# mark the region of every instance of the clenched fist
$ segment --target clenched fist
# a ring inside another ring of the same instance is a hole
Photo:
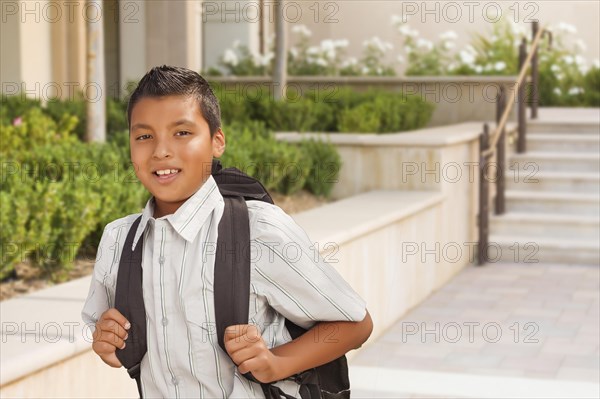
[[[103,313],[97,323],[93,336],[93,343],[92,348],[100,357],[105,363],[113,367],[117,368],[122,366],[115,353],[117,348],[122,349],[125,347],[125,341],[128,335],[127,331],[130,327],[130,323],[126,319],[117,309],[111,308]]]
[[[234,325],[226,328],[224,337],[225,347],[230,357],[238,367],[239,372],[243,374],[250,372],[259,381],[266,384],[286,377],[282,375],[281,358],[272,353],[266,345],[258,329],[255,325]]]

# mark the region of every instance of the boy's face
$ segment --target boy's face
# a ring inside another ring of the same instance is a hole
[[[155,198],[155,218],[173,213],[190,197],[197,191],[210,175],[212,158],[222,156],[225,146],[225,138],[220,128],[211,138],[209,125],[202,115],[197,100],[191,96],[165,96],[156,98],[144,97],[134,107],[131,114],[130,142],[131,160],[134,165],[138,179]],[[176,169],[176,173],[159,175],[156,171],[171,171]]]

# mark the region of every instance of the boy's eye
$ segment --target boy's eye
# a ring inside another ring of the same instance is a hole
[[[146,135],[142,135],[136,138],[136,140],[143,140],[144,137],[150,137],[149,135],[145,134]]]
[[[185,135],[192,134],[188,131],[179,131],[178,134]]]

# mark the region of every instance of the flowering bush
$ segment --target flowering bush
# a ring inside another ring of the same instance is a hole
[[[232,45],[232,49],[226,49],[220,59],[219,64],[228,75],[243,76],[262,76],[270,73],[274,56],[274,52],[267,52],[264,56],[250,51],[247,46],[242,45],[236,40]],[[211,68],[204,73],[213,76],[218,76],[223,74],[221,69]]]
[[[494,24],[491,34],[476,34],[472,42],[463,49],[453,54],[449,51],[455,47],[456,34],[450,31],[440,35],[439,41],[435,43],[419,38],[419,32],[410,28],[406,21],[397,16],[392,16],[392,24],[396,26],[403,40],[408,59],[407,75],[478,75],[482,76],[517,75],[519,71],[518,60],[519,46],[523,37],[530,37],[528,29],[509,20],[502,20]],[[585,44],[580,40],[575,41],[575,47],[568,47],[564,42],[564,35],[576,33],[576,27],[563,23],[546,28],[553,32],[553,43],[551,48],[543,41],[538,49],[540,74],[539,89],[540,106],[563,105],[570,106],[597,105],[600,94],[600,88],[597,83],[598,61],[593,62],[590,69],[581,53],[586,50]]]
[[[392,23],[396,28],[402,39],[404,50],[408,59],[408,64],[405,75],[444,75],[449,73],[449,50],[454,47],[453,40],[457,38],[455,31],[448,31],[440,35],[438,41],[434,43],[421,37],[418,31],[410,28],[407,23],[408,20],[394,15],[392,18]],[[405,56],[399,55],[397,59],[400,63],[405,61]]]
[[[311,31],[304,25],[296,25],[291,30],[293,34],[297,36],[296,45],[291,47],[288,53],[288,74],[295,76],[386,76],[395,75],[394,66],[385,64],[383,60],[388,52],[393,49],[393,45],[376,37],[363,41],[363,56],[358,60],[352,57],[346,58],[346,50],[349,44],[348,39],[335,40],[327,39],[322,41],[316,46],[310,44]],[[253,53],[246,47],[235,41],[231,49],[226,49],[219,62],[221,69],[211,68],[206,72],[207,75],[216,76],[222,75],[247,76],[261,76],[270,74],[273,67],[274,52],[270,50],[263,56]],[[271,37],[269,47],[272,47],[273,40]]]
[[[444,32],[434,41],[423,38],[417,30],[411,28],[406,17],[392,16],[392,22],[400,36],[402,53],[397,55],[393,63],[385,63],[385,59],[394,48],[393,44],[384,41],[377,36],[363,42],[363,53],[360,59],[345,56],[349,44],[348,40],[324,40],[318,45],[310,45],[311,32],[305,25],[297,25],[292,28],[292,34],[297,35],[296,44],[288,52],[288,74],[295,76],[307,75],[314,76],[394,76],[397,63],[406,63],[405,74],[409,76],[471,75],[492,76],[518,74],[518,51],[522,38],[530,36],[529,29],[510,20],[502,20],[493,24],[492,32],[474,35],[471,43],[460,49],[456,49],[457,34],[453,31]],[[585,51],[585,43],[576,39],[574,47],[565,45],[563,36],[576,34],[576,27],[563,23],[546,28],[552,31],[554,40],[551,48],[543,41],[539,47],[540,105],[597,105],[600,91],[597,84],[598,66],[597,59],[589,67],[581,53]],[[271,74],[274,52],[270,51],[263,56],[253,54],[245,47],[234,44],[233,49],[226,49],[220,64],[227,74],[242,76]],[[217,75],[222,71],[211,70]]]
[[[292,33],[299,36],[297,46],[291,48],[288,54],[288,73],[295,76],[312,75],[335,75],[339,74],[340,67],[348,42],[347,40],[323,40],[319,46],[310,46],[310,38],[313,34],[305,25],[297,25],[292,28]]]

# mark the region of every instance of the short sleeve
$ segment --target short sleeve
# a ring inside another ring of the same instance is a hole
[[[95,261],[94,268],[87,297],[81,315],[85,324],[89,325],[93,332],[96,322],[105,311],[114,306],[114,299],[116,284],[116,277],[118,270],[118,265],[120,254],[124,240],[124,236],[127,231],[127,222],[126,217],[109,223],[104,230],[98,248]]]
[[[250,215],[251,239],[252,279],[258,294],[264,296],[271,307],[288,319],[306,329],[312,327],[316,321],[362,321],[366,315],[366,303],[330,264],[324,261],[304,230],[288,215],[277,206],[257,201],[247,201]]]

